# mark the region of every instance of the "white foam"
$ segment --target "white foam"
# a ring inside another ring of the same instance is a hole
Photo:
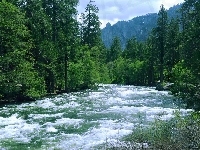
[[[75,146],[75,149],[85,149],[83,150],[91,149],[96,146],[100,144],[106,143],[106,141],[113,139],[119,139],[123,136],[131,133],[132,131],[133,124],[129,123],[117,123],[117,120],[101,120],[100,122],[99,120],[100,126],[97,128],[93,128],[84,134],[83,136],[71,135],[70,140],[68,135],[67,141],[63,141],[59,144],[61,149],[73,149]]]
[[[104,92],[91,92],[88,98],[91,99],[99,98],[103,96],[104,94]]]
[[[131,90],[125,90],[120,92],[121,96],[126,97],[132,94],[135,94],[135,91]]]
[[[55,114],[30,114],[29,117],[35,119],[49,118],[52,117],[62,117],[64,113],[59,113]]]
[[[49,99],[44,99],[46,100],[37,101],[37,106],[39,107],[43,107],[41,108],[47,109],[56,107],[56,105]]]
[[[116,104],[121,105],[130,103],[128,101],[119,97],[111,97],[105,100],[105,105],[109,105]]]
[[[0,126],[10,125],[15,124],[19,124],[24,122],[25,121],[18,117],[18,114],[14,114],[9,117],[7,118],[0,117]]]
[[[48,126],[46,129],[47,132],[53,132],[54,133],[59,131],[52,126]]]
[[[66,103],[63,105],[57,106],[56,109],[60,109],[69,108],[75,108],[80,106],[80,104],[76,102],[72,101],[68,102],[70,103]]]
[[[0,139],[4,139],[13,138],[19,141],[25,142],[25,143],[30,141],[31,139],[31,137],[29,135],[39,128],[40,128],[40,125],[37,123],[27,124],[26,121],[21,118],[17,118],[17,115],[15,114],[8,118],[0,118],[1,121],[0,126],[4,126],[4,128],[1,128],[0,133]]]

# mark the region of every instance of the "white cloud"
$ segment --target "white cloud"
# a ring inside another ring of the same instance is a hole
[[[101,22],[102,22],[101,28],[105,27],[106,23],[109,22],[112,24],[113,24],[120,20],[129,20],[137,16],[145,15],[145,14],[158,12],[160,8],[161,4],[163,4],[166,9],[168,9],[174,5],[184,2],[184,0],[95,0],[95,3],[94,3],[99,9],[99,15],[98,13]],[[78,9],[80,13],[83,12],[84,12],[84,8],[85,8],[89,1],[83,0],[78,0],[80,1],[79,4]]]

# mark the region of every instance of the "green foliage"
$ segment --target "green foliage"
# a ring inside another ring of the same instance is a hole
[[[117,37],[116,36],[113,40],[113,42],[111,46],[110,51],[109,50],[108,55],[109,61],[114,61],[120,57],[122,52],[122,50],[119,38]]]
[[[113,71],[112,69],[113,73],[113,77],[114,75],[113,79],[113,83],[124,84],[125,84],[125,79],[126,81],[125,76],[126,64],[124,59],[121,57],[120,57],[114,61],[113,64]]]
[[[172,72],[172,68],[173,68],[175,64],[177,64],[180,58],[180,53],[179,49],[180,43],[180,34],[178,21],[177,19],[173,19],[169,22],[166,38],[166,50],[165,54],[164,59],[165,68],[167,73],[165,76],[165,80],[169,81],[167,82],[172,82],[171,77],[173,77]]]
[[[72,90],[78,89],[81,84],[82,86],[83,82],[83,74],[81,73],[83,69],[83,63],[79,62],[78,63],[70,62],[69,64],[68,73],[69,71],[68,75],[68,79],[69,77],[68,82],[70,83],[68,87],[69,88]]]
[[[131,60],[136,59],[138,48],[138,44],[136,40],[136,38],[132,38],[128,40],[126,46],[125,50],[124,50],[122,55],[127,59],[133,59]]]
[[[191,71],[191,70],[186,67],[185,68],[184,61],[181,61],[177,63],[172,69],[172,80],[176,82],[174,83],[191,83],[192,80],[193,82],[195,78],[194,77]]]
[[[111,71],[112,75],[112,83],[124,84],[133,85],[144,85],[145,83],[145,76],[146,70],[144,61],[135,60],[133,61],[129,59],[124,59],[123,57],[119,57],[118,59],[113,62],[109,63],[109,70]]]
[[[164,149],[162,150],[169,149],[199,149],[200,147],[200,136],[199,138],[200,132],[199,126],[200,124],[200,115],[197,113],[192,113],[191,115],[184,117],[181,116],[179,112],[175,112],[175,117],[170,120],[166,121],[160,120],[158,117],[151,125],[147,127],[143,126],[139,126],[134,129],[132,134],[129,135],[123,140],[131,142],[130,147],[131,148],[126,147],[129,149],[136,148],[137,144],[134,143],[137,143],[141,144],[146,143],[149,145],[146,149]]]
[[[96,62],[91,59],[90,52],[88,52],[85,54],[85,58],[83,60],[83,64],[84,64],[83,68],[84,68],[82,73],[83,75],[83,85],[81,86],[86,87],[90,87],[96,83],[99,83],[100,80],[99,71],[96,65]]]
[[[93,86],[95,84],[100,82],[102,77],[102,80],[107,79],[102,76],[101,78],[100,75],[99,64],[95,61],[91,55],[90,48],[87,46],[83,46],[82,45],[81,50],[83,53],[82,58],[78,61],[76,63],[72,62],[69,63],[68,73],[68,77],[69,87],[71,90],[82,89],[89,88]],[[102,70],[105,71],[107,70]]]
[[[165,53],[166,49],[166,36],[167,32],[168,18],[166,8],[165,10],[164,5],[161,5],[160,10],[158,14],[157,25],[155,29],[155,33],[157,37],[155,38],[157,38],[156,43],[155,43],[157,47],[157,51],[159,55],[159,62],[160,78],[160,82],[163,83],[164,77],[164,73],[163,75],[164,69],[164,58],[166,51]]]
[[[199,92],[198,83],[196,78],[190,69],[188,69],[185,65],[184,61],[177,63],[172,70],[172,74],[173,78],[172,79],[174,82],[175,83],[171,91],[180,98],[182,98],[185,103],[187,104],[187,108],[194,108],[195,110],[199,110],[200,108],[199,94],[197,93]]]
[[[105,64],[101,64],[100,67],[99,71],[100,81],[99,82],[101,83],[108,84],[112,82],[110,76],[109,70],[107,65]]]
[[[128,63],[128,67],[126,71],[126,77],[127,75],[126,82],[127,84],[140,85],[144,85],[145,83],[145,76],[146,70],[144,61],[141,61],[137,60],[133,62],[132,63],[129,59]]]
[[[199,65],[200,61],[199,57],[200,55],[199,46],[200,42],[199,38],[200,30],[200,24],[199,20],[200,16],[200,2],[196,0],[186,0],[181,9],[183,15],[182,16],[182,23],[183,29],[182,36],[184,37],[182,40],[182,56],[186,63],[185,63],[189,69],[193,72],[195,76],[199,78],[199,72],[200,68]]]
[[[25,25],[25,21],[24,14],[20,12],[18,8],[11,4],[4,2],[0,2],[0,16],[1,20],[0,25],[0,44],[1,42],[0,49],[1,55],[0,62],[1,66],[0,68],[1,76],[0,74],[1,91],[1,95],[5,98],[11,98],[17,94],[21,94],[25,96],[38,97],[45,94],[45,90],[43,85],[44,79],[38,76],[38,74],[34,70],[34,60],[30,53],[30,48],[32,47],[32,43],[30,39],[30,35],[28,30]]]
[[[24,63],[20,63],[18,67],[16,69],[13,75],[12,74],[13,78],[17,81],[17,83],[22,85],[22,94],[27,96],[37,98],[45,95],[43,94],[46,94],[46,91],[44,83],[44,78],[39,76],[37,72],[33,69],[33,65],[31,63],[27,62],[22,62]]]

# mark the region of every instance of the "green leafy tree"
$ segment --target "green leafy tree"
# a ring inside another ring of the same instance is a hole
[[[127,65],[126,70],[126,74],[125,72],[126,78],[126,84],[137,85],[145,85],[145,80],[144,82],[145,77],[144,74],[146,69],[145,66],[144,61],[137,60],[133,62],[129,60],[129,61],[126,62]]]
[[[113,62],[113,71],[112,69],[113,77],[113,83],[118,84],[125,84],[125,79],[126,81],[125,76],[126,74],[125,73],[126,65],[128,65],[124,62],[127,60],[123,59],[125,58],[119,57]]]
[[[58,22],[58,40],[56,41],[58,45],[58,50],[59,52],[57,64],[59,66],[57,72],[59,72],[58,76],[60,80],[58,83],[62,83],[62,79],[64,83],[65,84],[60,86],[64,87],[65,91],[68,91],[68,85],[71,83],[67,81],[68,77],[68,64],[73,57],[78,43],[77,39],[78,33],[78,23],[75,17],[76,17],[77,13],[76,7],[78,3],[78,0],[66,0],[57,4],[59,4],[59,10],[57,13],[57,14],[59,17],[60,18]],[[63,72],[64,74],[64,79],[63,76]]]
[[[95,59],[94,61],[92,55],[91,57],[91,52],[89,47],[87,46],[83,46],[82,48],[84,52],[85,50],[85,55],[84,55],[82,60],[83,66],[83,70],[82,68],[81,72],[83,75],[83,80],[82,89],[88,88],[92,87],[95,83],[99,83],[100,79],[99,73],[99,69],[98,64],[97,66]]]

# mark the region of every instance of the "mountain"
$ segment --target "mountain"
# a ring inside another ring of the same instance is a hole
[[[119,37],[121,42],[122,47],[124,48],[126,44],[126,41],[134,36],[139,41],[145,41],[148,37],[151,31],[154,27],[156,27],[158,15],[157,13],[153,13],[145,15],[136,17],[131,20],[127,21],[120,21],[115,24],[112,27],[110,23],[107,23],[105,28],[102,29],[102,38],[103,42],[108,49],[111,45],[114,38],[115,37]],[[173,17],[174,18],[176,18],[180,16],[179,12],[177,11],[181,8],[182,4],[178,4],[170,8],[167,11],[169,19]]]

